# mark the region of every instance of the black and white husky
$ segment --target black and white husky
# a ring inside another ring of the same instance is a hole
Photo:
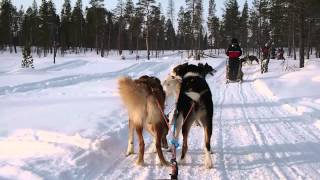
[[[214,73],[215,71],[211,66],[207,64],[203,65],[203,64],[194,65],[185,63],[177,66],[173,69],[171,73],[163,83],[164,89],[168,95],[171,94],[175,94],[177,98],[176,112],[173,118],[176,118],[177,126],[175,137],[177,138],[181,129],[182,129],[183,141],[182,152],[181,157],[181,161],[184,161],[188,147],[187,140],[189,131],[192,125],[196,120],[200,123],[204,130],[205,138],[204,136],[205,146],[205,168],[212,168],[212,162],[210,152],[210,141],[212,133],[213,104],[211,91],[205,79],[206,75]],[[180,91],[176,90],[180,88]]]

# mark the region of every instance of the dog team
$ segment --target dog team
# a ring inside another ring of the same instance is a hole
[[[164,112],[165,98],[172,95],[176,100],[175,114],[177,127],[174,135],[177,139],[181,130],[183,138],[181,161],[185,160],[186,155],[188,148],[188,143],[187,141],[190,128],[195,121],[199,122],[203,128],[204,133],[205,151],[205,167],[211,168],[212,164],[210,152],[210,143],[212,132],[213,104],[211,91],[205,79],[208,74],[212,74],[216,71],[209,65],[200,63],[196,65],[185,63],[175,67],[162,84],[158,78],[150,76],[143,76],[137,79],[132,79],[129,77],[121,77],[118,81],[120,97],[128,111],[129,121],[129,130],[127,156],[134,153],[134,133],[135,131],[139,142],[139,147],[138,158],[136,162],[139,165],[144,165],[144,160],[145,142],[143,136],[143,129],[147,130],[153,137],[153,146],[158,155],[161,165],[170,165],[165,159],[161,148],[168,148],[166,137],[169,131],[171,122],[168,121]]]

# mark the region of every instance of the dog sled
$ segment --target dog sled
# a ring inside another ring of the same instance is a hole
[[[231,68],[229,62],[227,58],[226,60],[226,84],[230,83],[234,83],[237,82],[242,83],[243,81],[243,79],[242,64],[243,63],[239,62],[238,70],[237,68],[237,73],[233,73],[234,69]]]

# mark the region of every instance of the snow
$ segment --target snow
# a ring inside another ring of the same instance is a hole
[[[163,80],[175,65],[185,62],[184,58],[177,52],[170,51],[148,61],[143,54],[137,62],[134,55],[125,54],[126,59],[122,60],[114,53],[104,59],[92,53],[76,55],[67,54],[63,57],[58,56],[56,65],[52,63],[52,57],[34,57],[34,69],[20,69],[21,59],[20,54],[0,53],[0,179],[169,179],[170,167],[160,167],[157,155],[151,152],[151,136],[145,133],[146,141],[145,166],[135,166],[137,154],[127,157],[125,155],[128,131],[128,118],[117,91],[117,78],[124,75],[135,77],[143,75],[154,75]],[[204,134],[200,127],[192,126],[188,140],[189,148],[185,163],[179,164],[179,179],[317,179],[320,175],[320,90],[320,59],[306,60],[306,68],[298,69],[298,62],[290,59],[286,62],[271,60],[269,73],[261,75],[259,65],[247,65],[243,66],[244,76],[244,83],[225,84],[225,57],[203,60],[219,71],[213,76],[206,77],[213,95],[214,108],[213,133],[211,141],[212,149],[213,168],[208,170],[204,166]],[[171,153],[164,152],[166,159],[170,159]],[[137,142],[134,149],[137,153]],[[167,111],[171,109],[170,102]],[[179,147],[178,158],[181,151]]]

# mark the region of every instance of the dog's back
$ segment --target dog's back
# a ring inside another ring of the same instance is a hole
[[[119,93],[127,109],[128,109],[129,117],[136,125],[142,125],[146,122],[154,124],[160,121],[161,114],[158,104],[163,108],[164,104],[165,95],[162,88],[160,81],[159,80],[159,84],[156,79],[152,79],[151,77],[146,78],[144,77],[134,80],[128,77],[123,77],[118,80],[119,88]]]

